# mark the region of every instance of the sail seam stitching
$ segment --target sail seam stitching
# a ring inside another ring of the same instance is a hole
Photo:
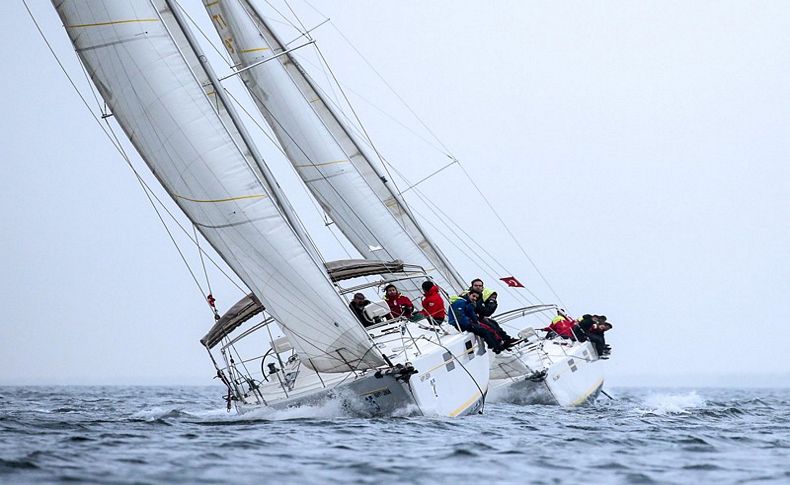
[[[255,194],[233,197],[218,199],[195,199],[176,194],[173,194],[178,198],[192,202],[201,203],[215,203],[235,201],[239,200],[248,199],[264,198],[268,198],[268,195],[262,194]]]
[[[127,19],[125,20],[121,20],[104,22],[85,24],[67,25],[63,27],[68,28],[81,28],[103,26],[113,25],[117,24],[134,23],[155,22],[159,22],[159,19]]]

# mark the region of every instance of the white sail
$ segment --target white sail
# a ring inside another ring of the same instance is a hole
[[[204,0],[204,4],[225,46],[240,70],[240,74],[266,120],[271,126],[291,162],[327,214],[365,259],[385,260],[400,259],[407,263],[423,266],[439,284],[449,291],[458,291],[465,285],[457,273],[425,235],[386,179],[380,175],[346,128],[322,97],[293,57],[286,53],[268,62],[261,62],[283,52],[284,47],[247,0]]]
[[[166,1],[160,0],[52,0],[74,46],[117,121],[154,174],[192,222],[281,324],[305,364],[321,371],[330,372],[384,365],[380,354],[373,350],[370,338],[339,296],[324,270],[319,267],[284,216],[251,153],[255,149],[244,143],[237,128],[227,123],[229,106],[222,106],[207,73]]]

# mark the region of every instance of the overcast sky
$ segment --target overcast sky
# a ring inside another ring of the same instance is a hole
[[[790,167],[790,2],[320,2],[319,9],[333,21],[314,32],[381,149],[413,182],[448,163],[438,142],[427,144],[369,106],[370,101],[428,140],[430,136],[333,29],[340,29],[417,113],[473,177],[572,313],[604,313],[616,324],[609,338],[615,349],[606,371],[610,384],[790,384],[790,325],[786,321],[790,274]],[[0,3],[3,116],[0,120],[0,205],[0,291],[4,303],[0,318],[0,383],[210,383],[213,370],[199,340],[212,322],[200,294],[132,173],[96,125],[41,40],[20,1]],[[544,302],[556,300],[456,166],[419,185],[435,203],[492,253],[507,271],[520,279]],[[71,74],[87,86],[72,48],[49,1],[29,0],[34,14]],[[298,208],[317,226],[321,220],[283,160],[257,135]],[[468,280],[483,273],[439,233],[434,236]],[[235,302],[240,293],[213,271],[214,292],[222,309]],[[307,26],[319,24],[322,17],[296,1]],[[185,4],[206,29],[212,29],[196,0]],[[342,252],[323,234],[329,256],[342,257]],[[199,265],[194,248],[184,246],[193,265]],[[504,296],[502,305],[516,306],[515,298]]]

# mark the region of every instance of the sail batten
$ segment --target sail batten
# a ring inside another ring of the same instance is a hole
[[[319,266],[292,225],[285,217],[254,155],[254,147],[247,143],[219,96],[209,96],[215,88],[205,67],[190,46],[184,29],[170,9],[170,2],[162,0],[130,0],[106,2],[99,0],[52,0],[65,25],[92,27],[65,29],[88,72],[120,126],[163,187],[206,239],[279,322],[303,360],[319,371],[338,372],[384,365],[383,358],[372,349],[372,341],[340,297],[324,269]],[[159,22],[144,21],[157,17]]]
[[[239,68],[238,72],[267,122],[271,127],[295,169],[324,210],[363,257],[378,261],[396,259],[424,267],[440,285],[449,291],[462,289],[464,284],[457,272],[424,233],[411,213],[367,155],[360,144],[314,86],[310,78],[279,40],[251,3],[245,0],[204,0],[204,4],[227,50]]]

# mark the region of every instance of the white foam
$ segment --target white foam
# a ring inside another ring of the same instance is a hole
[[[660,415],[675,414],[686,414],[690,413],[690,409],[704,407],[707,402],[695,390],[684,394],[654,393],[645,397],[643,402],[647,409],[636,408],[642,414],[656,414]]]
[[[154,421],[158,419],[166,417],[179,411],[169,407],[151,407],[153,408],[143,409],[131,415],[131,418],[136,419],[141,419],[147,421]]]
[[[237,416],[243,419],[285,420],[313,418],[322,419],[330,418],[347,417],[350,415],[348,410],[341,399],[331,399],[317,404],[278,409],[264,406],[252,408]]]

